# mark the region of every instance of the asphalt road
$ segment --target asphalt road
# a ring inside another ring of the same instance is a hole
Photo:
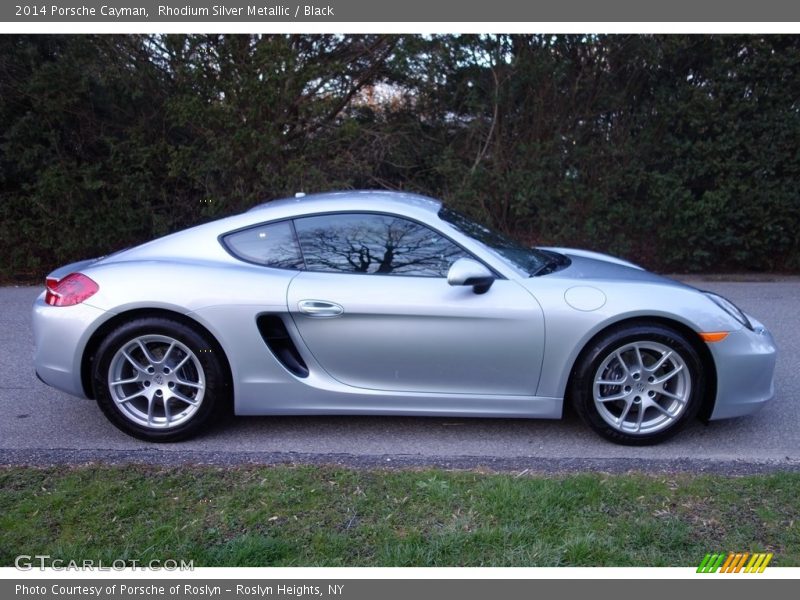
[[[305,462],[395,467],[435,465],[445,467],[547,472],[585,470],[705,471],[743,473],[773,470],[800,470],[800,279],[785,280],[741,283],[706,281],[700,286],[723,294],[760,319],[774,334],[780,350],[777,368],[777,398],[757,415],[705,425],[695,422],[672,441],[653,447],[635,448],[616,446],[597,437],[574,416],[561,421],[492,419],[363,417],[229,417],[200,438],[177,444],[148,444],[126,436],[109,424],[93,401],[72,398],[37,381],[32,366],[33,344],[29,309],[39,289],[0,287],[0,463],[55,464],[92,462],[173,464],[178,463],[228,464]]]

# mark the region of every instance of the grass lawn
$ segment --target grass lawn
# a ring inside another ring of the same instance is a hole
[[[800,474],[781,473],[746,477],[671,475],[666,476],[585,474],[547,477],[473,472],[353,470],[329,467],[186,467],[166,468],[88,466],[72,468],[0,468],[0,566],[12,566],[18,554],[47,554],[65,561],[91,559],[109,564],[115,560],[192,560],[199,566],[696,566],[708,551],[775,552],[771,566],[800,566]]]

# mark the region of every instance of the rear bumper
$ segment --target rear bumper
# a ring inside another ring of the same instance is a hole
[[[81,362],[83,353],[92,331],[96,330],[96,323],[106,315],[105,311],[86,304],[64,307],[53,307],[44,303],[44,292],[34,302],[32,320],[35,347],[34,364],[36,375],[43,382],[53,387],[78,397],[87,397],[81,381]]]
[[[742,416],[755,413],[775,396],[774,374],[777,349],[771,333],[759,323],[751,318],[755,331],[744,328],[731,334],[723,341],[709,345],[716,364],[717,374],[717,392],[715,405],[709,420],[715,420]]]

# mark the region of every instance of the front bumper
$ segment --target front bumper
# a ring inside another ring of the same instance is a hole
[[[35,346],[34,363],[37,377],[48,385],[78,397],[86,397],[81,378],[81,361],[84,350],[92,332],[96,330],[98,323],[104,320],[107,315],[105,311],[83,303],[67,307],[57,307],[46,305],[43,292],[34,303],[32,319]]]
[[[709,345],[717,370],[717,391],[715,405],[709,420],[715,420],[742,416],[755,413],[775,396],[774,374],[777,349],[771,333],[760,323],[748,315],[754,327],[754,331],[744,328],[729,334],[723,341]]]

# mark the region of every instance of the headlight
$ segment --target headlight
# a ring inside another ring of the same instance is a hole
[[[743,311],[736,306],[733,302],[718,294],[707,291],[702,292],[713,301],[721,308],[740,323],[752,331],[753,327],[749,320]]]

